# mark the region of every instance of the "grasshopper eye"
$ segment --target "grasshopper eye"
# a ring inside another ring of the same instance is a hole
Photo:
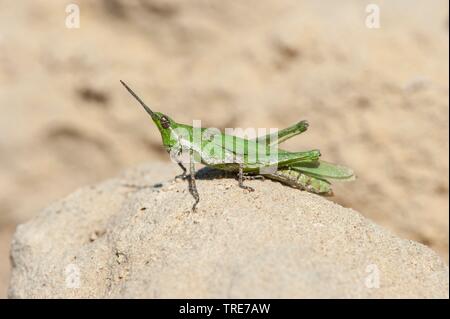
[[[160,119],[161,126],[165,129],[169,128],[170,126],[170,122],[166,116],[162,116]]]

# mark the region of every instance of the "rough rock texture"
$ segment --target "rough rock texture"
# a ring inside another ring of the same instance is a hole
[[[356,210],[400,236],[426,244],[448,260],[449,160],[449,89],[448,0],[369,0],[323,1],[309,0],[115,0],[29,1],[0,1],[0,242],[0,298],[6,296],[8,260],[11,229],[28,220],[44,207],[83,185],[96,183],[146,160],[167,159],[159,136],[147,117],[118,81],[124,79],[151,105],[183,123],[201,120],[203,125],[221,128],[282,128],[306,118],[312,126],[305,135],[287,142],[286,147],[292,150],[319,148],[327,160],[344,164],[354,169],[360,178],[358,183],[339,188],[335,201]],[[65,28],[66,6],[72,2],[80,5],[80,29]],[[380,4],[381,28],[373,29],[365,27],[368,3]]]
[[[237,187],[237,181],[207,170],[199,171],[198,186],[201,198],[197,213],[189,213],[193,201],[183,180],[176,182],[170,179],[176,171],[176,165],[172,164],[154,164],[127,172],[120,178],[110,180],[98,185],[82,189],[49,207],[31,221],[18,227],[12,245],[13,270],[9,294],[13,298],[72,297],[341,297],[414,297],[448,298],[448,267],[432,250],[416,242],[400,239],[362,216],[356,211],[342,207],[324,198],[284,186],[272,181],[247,181],[257,191],[248,193]],[[140,189],[129,187],[128,183],[151,186]]]

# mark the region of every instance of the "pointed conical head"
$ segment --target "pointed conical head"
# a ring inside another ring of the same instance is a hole
[[[151,117],[153,121],[159,130],[162,136],[163,144],[167,147],[174,143],[171,139],[171,128],[175,127],[177,124],[165,114],[158,112],[153,112],[142,100],[124,81],[120,80],[121,83],[127,90],[142,106],[145,110]]]

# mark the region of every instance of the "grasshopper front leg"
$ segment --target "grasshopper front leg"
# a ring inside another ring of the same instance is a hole
[[[177,163],[179,166],[183,171],[183,173],[176,176],[175,175],[175,180],[177,180],[178,178],[182,178],[180,179],[184,180],[189,177],[188,176],[186,173],[187,173],[187,169],[185,167],[181,162],[177,162]]]
[[[176,156],[172,157],[176,162],[182,170],[183,172],[182,174],[175,176],[175,180],[179,178],[184,179],[182,180],[188,179],[188,186],[190,194],[194,197],[195,201],[194,205],[192,207],[192,211],[195,211],[197,205],[199,201],[199,196],[196,185],[195,180],[195,166],[194,162],[193,151],[189,150],[190,157],[189,160],[189,175],[186,174],[187,170],[180,159],[180,156],[182,152],[182,148],[176,152]]]
[[[251,192],[255,191],[254,190],[252,187],[244,185],[243,182],[244,178],[243,167],[243,163],[240,163],[239,166],[239,170],[238,177],[239,187],[247,190]]]
[[[179,178],[181,178],[183,180],[184,180],[188,177],[186,173],[187,173],[187,170],[180,159],[180,156],[182,152],[182,151],[181,147],[175,154],[176,154],[175,156],[171,156],[176,162],[181,169],[182,169],[183,173],[178,175],[176,175],[174,179],[176,180]],[[169,152],[170,154],[170,151]]]
[[[190,150],[190,165],[189,184],[189,191],[194,198],[195,202],[192,207],[192,208],[193,213],[196,209],[196,207],[200,200],[195,180],[195,165],[193,156],[193,152],[194,151]]]

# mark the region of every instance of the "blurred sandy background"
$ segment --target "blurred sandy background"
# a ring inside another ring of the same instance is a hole
[[[230,1],[208,0],[111,0],[97,1],[79,0],[81,24],[79,29],[65,28],[67,1],[0,1],[0,297],[5,297],[9,273],[9,242],[16,224],[27,220],[48,204],[82,186],[116,175],[125,168],[147,161],[169,160],[162,148],[159,135],[146,115],[119,84],[119,79],[126,80],[154,109],[164,111],[178,121],[189,123],[194,119],[201,119],[204,126],[224,127],[284,127],[302,119],[308,119],[311,125],[307,133],[286,143],[287,149],[321,148],[324,159],[347,165],[355,169],[359,178],[356,182],[338,185],[332,200],[355,209],[401,236],[419,241],[432,247],[448,261],[448,135],[449,131],[448,76],[448,1],[354,1],[242,0]],[[367,3],[376,3],[380,6],[381,25],[380,29],[368,29],[365,24]]]

